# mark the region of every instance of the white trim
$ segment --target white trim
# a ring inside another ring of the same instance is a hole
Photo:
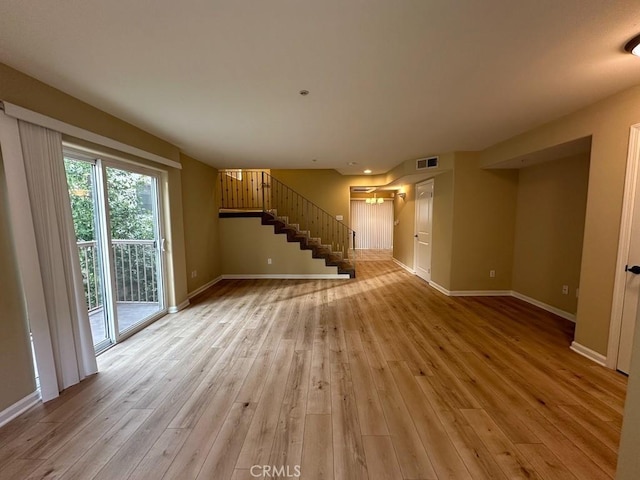
[[[570,321],[575,323],[576,319],[575,315],[542,302],[533,298],[527,296],[513,290],[510,294],[514,297],[538,307]]]
[[[449,294],[451,296],[458,296],[462,297],[469,296],[480,296],[484,297],[489,296],[511,296],[512,291],[504,290],[463,290],[461,291],[450,291]]]
[[[3,102],[5,113],[9,116],[78,138],[95,143],[159,163],[173,168],[182,169],[181,163],[126,144],[110,138],[47,116],[7,102]]]
[[[591,360],[600,365],[605,366],[607,362],[607,358],[603,355],[591,349],[580,344],[575,341],[571,343],[570,349],[575,352]]]
[[[222,280],[222,276],[218,276],[218,277],[203,285],[192,292],[188,293],[188,298],[191,299],[203,292]]]
[[[506,290],[469,290],[451,291],[436,283],[432,281],[428,282],[431,287],[445,295],[455,297],[478,296],[511,296],[513,292]]]
[[[396,258],[392,257],[393,262],[400,266],[400,267],[404,269],[410,273],[414,275],[416,274],[415,270],[414,270],[398,260]]]
[[[351,277],[347,274],[226,274],[221,276],[221,279],[348,279]]]
[[[66,157],[67,153],[70,157],[82,160],[93,161],[96,159],[100,159],[104,162],[119,168],[127,168],[132,169],[132,167],[142,170],[144,174],[153,175],[163,174],[167,172],[167,169],[150,165],[122,156],[87,147],[67,140],[63,140],[63,146]]]
[[[447,289],[436,283],[432,281],[428,282],[427,282],[429,286],[433,288],[443,294],[447,296],[451,296],[451,292]]]
[[[616,370],[617,364],[621,330],[625,287],[626,283],[626,273],[623,269],[627,263],[630,248],[632,223],[640,159],[640,124],[631,125],[623,199],[623,208],[621,218],[619,240],[614,285],[606,360],[606,367]]]
[[[171,306],[167,309],[169,314],[174,314],[186,308],[190,305],[190,303],[189,299],[187,299],[181,303],[177,306]]]
[[[40,392],[37,390],[0,412],[0,427],[5,425],[41,401]]]

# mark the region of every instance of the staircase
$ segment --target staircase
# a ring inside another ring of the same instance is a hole
[[[336,266],[339,274],[347,274],[351,278],[355,278],[355,233],[344,224],[331,215],[266,172],[258,171],[229,171],[221,170],[220,175],[221,188],[220,209],[220,217],[245,216],[260,216],[263,225],[273,225],[275,234],[286,234],[288,242],[297,242],[302,250],[311,250],[313,258],[324,259],[326,266]]]
[[[324,259],[327,266],[336,266],[339,274],[348,274],[351,278],[355,278],[355,265],[351,260],[343,258],[343,251],[333,251],[331,244],[323,244],[321,238],[317,237],[311,237],[309,231],[301,231],[298,224],[292,224],[288,223],[288,217],[284,216],[279,216],[274,212],[264,212],[262,215],[262,225],[273,225],[275,234],[287,234],[287,242],[299,242],[301,250],[312,250],[312,258]]]

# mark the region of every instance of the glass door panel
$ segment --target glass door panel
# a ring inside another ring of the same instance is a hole
[[[94,345],[97,352],[101,351],[112,343],[112,339],[108,304],[105,300],[105,286],[104,263],[102,259],[100,247],[102,243],[99,225],[99,213],[98,190],[96,186],[96,180],[95,163],[71,158],[65,156],[65,166],[77,243],[78,252],[83,280],[85,297],[87,305]]]
[[[160,259],[160,238],[158,212],[157,177],[110,166],[106,166],[106,176],[107,204],[111,243],[112,272],[118,335],[135,327],[164,310],[162,290],[162,269]]]

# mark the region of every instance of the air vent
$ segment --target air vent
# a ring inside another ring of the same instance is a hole
[[[416,160],[416,169],[419,170],[434,168],[438,167],[439,157],[435,156],[433,157],[429,157]]]
[[[376,188],[377,187],[351,187],[351,192],[356,193],[369,193],[373,192]]]

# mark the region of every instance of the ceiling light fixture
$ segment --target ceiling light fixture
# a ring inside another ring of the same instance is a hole
[[[365,199],[365,203],[375,205],[384,203],[384,199],[382,198],[378,198],[375,192],[373,196],[374,197],[369,197]]]
[[[371,174],[372,172],[373,171],[369,169],[365,169],[364,172],[366,174]]]
[[[640,57],[640,35],[635,36],[635,37],[628,41],[624,48],[625,51],[632,54]]]

